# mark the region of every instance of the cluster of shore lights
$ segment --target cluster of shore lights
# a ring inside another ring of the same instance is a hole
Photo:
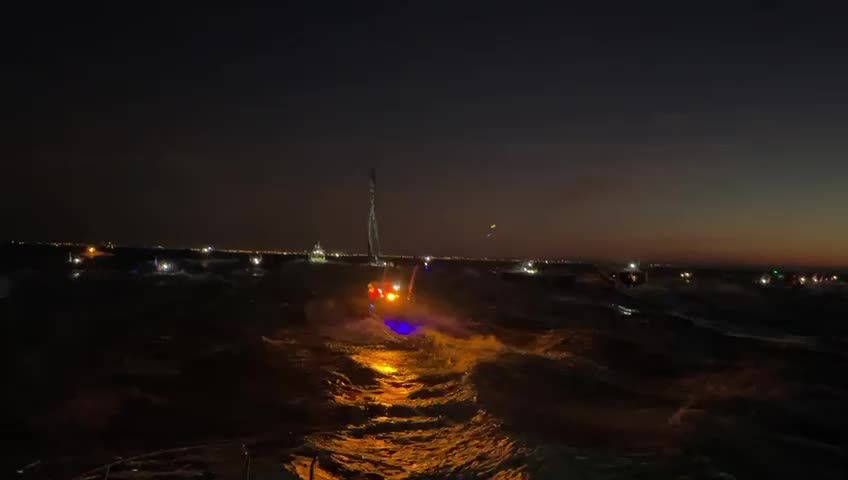
[[[803,286],[809,283],[816,284],[822,284],[832,282],[836,282],[840,279],[838,275],[828,275],[814,274],[809,276],[804,274],[795,276],[793,281],[798,285]],[[773,274],[764,274],[759,277],[757,281],[761,286],[770,285],[776,276],[781,277],[778,270],[773,270]]]
[[[834,281],[834,282],[838,280],[838,276],[837,275],[833,275],[829,277],[823,275],[813,274],[812,279],[813,283],[822,283],[830,281]]]
[[[254,255],[250,257],[250,263],[255,266],[259,266],[262,262],[262,258],[261,255]]]

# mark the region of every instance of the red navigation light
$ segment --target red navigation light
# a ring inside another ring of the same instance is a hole
[[[372,304],[384,300],[393,303],[401,299],[400,291],[401,285],[396,283],[388,282],[373,282],[368,284],[368,289],[367,289],[369,300]]]

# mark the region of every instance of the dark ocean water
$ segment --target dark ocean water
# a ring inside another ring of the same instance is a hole
[[[351,478],[845,478],[848,392],[848,295],[844,285],[804,289],[756,288],[746,273],[704,272],[691,284],[680,283],[675,275],[656,272],[647,285],[630,289],[609,286],[591,266],[570,266],[527,281],[507,281],[485,264],[439,263],[416,278],[416,303],[408,314],[417,326],[400,334],[368,313],[364,284],[384,273],[355,263],[314,265],[297,258],[268,258],[262,268],[250,268],[241,257],[220,255],[213,263],[171,252],[184,273],[164,276],[150,274],[150,252],[119,253],[71,270],[62,265],[63,250],[43,254],[6,258],[3,273],[11,286],[1,301],[5,373],[3,478],[103,478],[107,464],[112,478],[244,478],[248,467],[253,478],[310,478],[338,479]],[[386,274],[407,281],[411,269],[399,268]]]

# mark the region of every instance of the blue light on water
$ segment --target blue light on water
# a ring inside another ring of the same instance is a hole
[[[396,333],[403,335],[409,335],[415,332],[417,328],[417,326],[405,321],[397,319],[386,319],[384,322],[386,326]]]

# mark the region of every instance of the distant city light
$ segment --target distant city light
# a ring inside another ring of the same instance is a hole
[[[87,248],[87,252],[90,254],[94,254],[96,252],[96,248],[94,246],[90,246]]]
[[[630,263],[629,266],[630,269],[635,269],[637,268],[637,264],[635,263]]]
[[[201,248],[201,252],[204,254],[208,254],[212,252],[213,251],[213,247],[211,246],[205,246]]]
[[[768,275],[762,275],[759,280],[759,283],[762,285],[768,285],[771,281],[771,277]]]
[[[169,262],[159,262],[158,264],[158,268],[160,272],[166,273],[171,271],[173,267],[171,263]]]
[[[257,266],[261,264],[262,262],[262,257],[260,256],[251,256],[250,258],[250,262],[255,266]]]

